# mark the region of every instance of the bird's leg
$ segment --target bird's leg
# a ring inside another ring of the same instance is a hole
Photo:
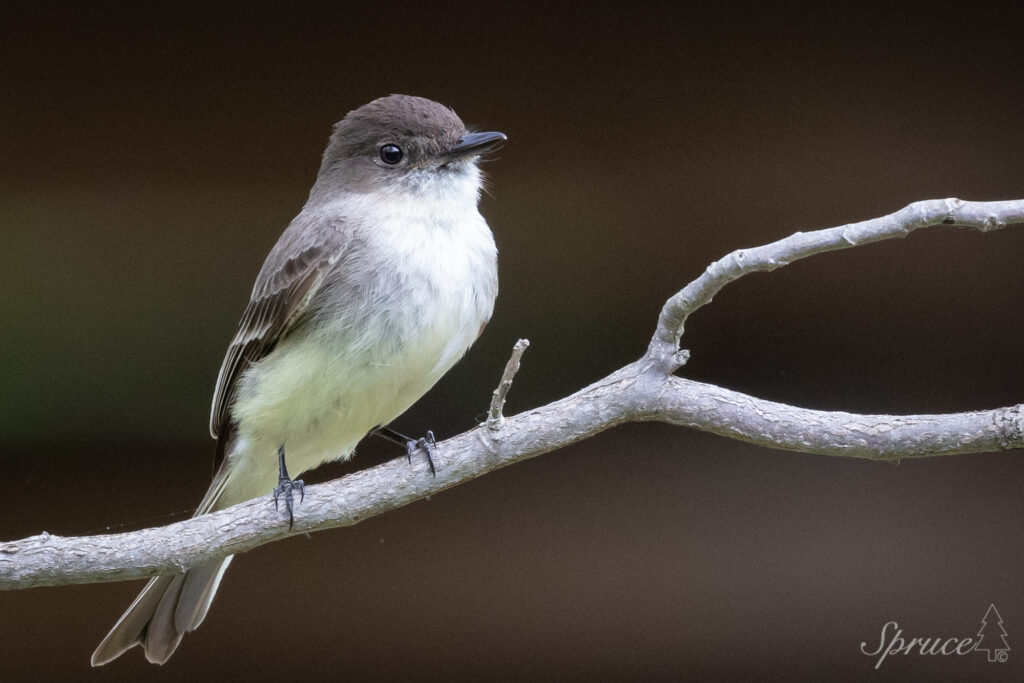
[[[279,481],[278,486],[274,489],[273,494],[275,505],[275,509],[278,509],[279,498],[283,498],[285,509],[287,510],[289,522],[289,531],[293,526],[293,490],[298,489],[300,496],[300,503],[304,498],[304,482],[301,480],[292,480],[288,474],[285,462],[285,452],[284,445],[281,445],[278,450],[279,466]]]
[[[418,449],[422,448],[425,454],[432,476],[436,476],[436,472],[432,457],[433,450],[436,442],[433,432],[429,429],[424,436],[415,441],[410,439],[406,443],[407,457],[411,465],[411,459],[412,453]]]
[[[436,442],[433,432],[428,430],[425,437],[417,439],[412,439],[386,426],[381,426],[372,431],[373,434],[399,445],[405,445],[407,456],[411,465],[411,457],[414,452],[419,449],[423,449],[432,475],[436,476],[436,472],[432,457],[433,452]]]

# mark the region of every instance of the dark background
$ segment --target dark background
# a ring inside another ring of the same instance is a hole
[[[510,141],[488,169],[491,190],[481,203],[500,247],[501,290],[493,322],[465,360],[394,426],[407,433],[459,434],[481,417],[515,339],[532,340],[506,411],[509,415],[566,395],[642,354],[663,301],[727,252],[813,229],[881,216],[922,198],[1009,199],[1024,197],[1023,24],[1013,16],[969,10],[779,10],[535,5],[502,12],[485,3],[404,5],[372,3],[214,9],[182,3],[167,11],[83,4],[4,10],[0,75],[0,444],[3,496],[0,538],[129,530],[186,518],[210,480],[213,445],[205,430],[214,378],[262,259],[307,195],[332,123],[367,100],[398,91],[450,104],[470,124],[507,133]],[[235,561],[207,620],[163,669],[147,665],[137,649],[102,670],[89,670],[89,654],[143,584],[138,582],[0,592],[0,678],[6,680],[231,680],[732,679],[1020,680],[1024,671],[1024,464],[1020,451],[883,464],[767,450],[664,424],[622,427],[362,524],[260,548]],[[919,414],[992,408],[1024,402],[1024,228],[988,234],[945,228],[810,260],[732,285],[690,320],[684,344],[694,354],[683,375],[802,407]],[[979,652],[963,657],[893,656],[877,672],[859,644],[875,649],[883,623],[897,620],[907,636],[974,636],[990,602],[1002,613],[1011,659],[990,665]],[[355,467],[397,456],[393,446],[371,442],[362,446]]]

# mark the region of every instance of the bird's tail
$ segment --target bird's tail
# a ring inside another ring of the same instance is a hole
[[[229,557],[195,567],[185,573],[155,577],[145,587],[93,653],[91,662],[94,667],[110,662],[135,645],[141,645],[148,661],[158,664],[164,664],[175,651],[184,633],[192,631],[200,625],[206,615],[221,579],[233,557]]]
[[[155,577],[151,579],[96,649],[91,658],[92,667],[105,665],[136,645],[141,645],[148,661],[157,664],[164,664],[175,651],[185,633],[195,630],[205,618],[224,573],[233,558],[229,556],[223,559],[196,566],[183,573]],[[199,516],[217,508],[231,472],[230,460],[224,455],[230,451],[234,436],[234,428],[224,429],[218,440],[217,455],[219,466],[211,484],[194,515]]]

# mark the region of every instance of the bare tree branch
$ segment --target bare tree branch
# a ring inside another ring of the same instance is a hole
[[[908,235],[917,229],[938,225],[972,228],[985,232],[1002,228],[1009,224],[1024,222],[1024,201],[969,202],[954,198],[916,202],[893,214],[857,223],[805,233],[798,232],[786,238],[760,247],[737,250],[710,265],[703,274],[667,301],[660,315],[657,328],[648,350],[648,357],[669,373],[676,369],[686,360],[677,356],[685,322],[689,315],[709,302],[726,285],[752,272],[768,272],[808,256]]]
[[[729,283],[751,272],[769,271],[803,257],[907,234],[922,227],[945,224],[987,231],[1024,221],[1024,201],[972,202],[949,199],[914,203],[893,215],[850,225],[795,235],[761,247],[736,251],[717,262],[665,304],[646,356],[566,398],[510,418],[501,417],[501,408],[526,344],[518,344],[494,395],[486,424],[437,445],[433,456],[438,475],[432,477],[425,463],[409,465],[404,457],[309,489],[294,516],[294,529],[289,533],[287,520],[274,510],[269,496],[168,526],[120,534],[67,538],[44,534],[0,545],[0,589],[124,580],[182,571],[203,562],[252,549],[287,536],[352,524],[434,494],[504,466],[553,451],[626,421],[661,421],[691,427],[772,448],[881,460],[1024,449],[1024,404],[986,411],[941,415],[889,416],[808,410],[759,399],[725,389],[680,378],[672,374],[687,358],[678,346],[687,317]]]

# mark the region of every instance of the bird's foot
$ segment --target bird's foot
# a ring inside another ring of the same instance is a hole
[[[428,430],[426,436],[417,440],[407,439],[406,444],[407,457],[410,463],[412,455],[418,448],[424,451],[432,475],[436,477],[436,471],[432,457],[433,452],[436,442],[433,432]]]
[[[436,470],[433,461],[432,456],[436,442],[433,432],[428,430],[425,437],[418,439],[412,439],[386,426],[380,426],[371,433],[399,445],[405,445],[407,456],[411,465],[412,454],[419,449],[423,449],[427,457],[427,461],[432,475],[436,476]]]
[[[284,506],[288,514],[289,530],[293,529],[294,491],[298,490],[301,503],[304,499],[304,481],[297,479],[293,480],[289,476],[286,468],[284,447],[283,445],[278,449],[279,463],[279,482],[273,493],[275,509],[279,509],[279,502],[283,501]]]

